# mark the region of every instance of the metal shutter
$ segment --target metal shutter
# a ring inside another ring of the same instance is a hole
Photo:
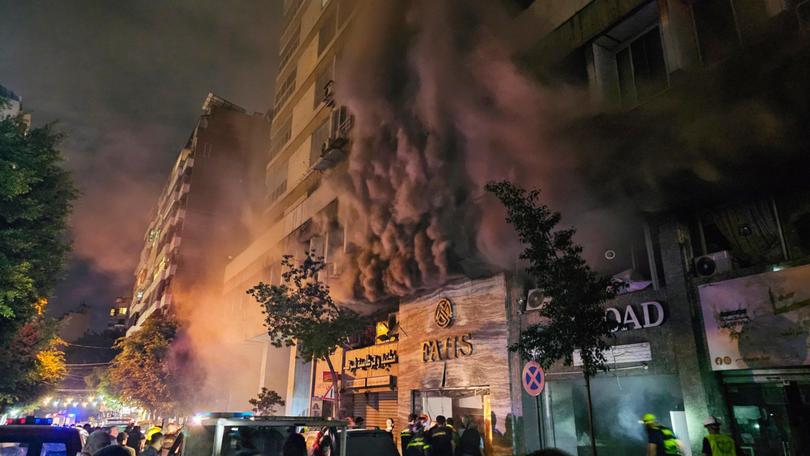
[[[394,391],[390,392],[368,393],[354,394],[354,406],[353,410],[354,416],[362,416],[365,420],[365,424],[367,428],[376,428],[385,429],[385,422],[387,418],[392,418],[396,420],[397,412],[397,393]]]

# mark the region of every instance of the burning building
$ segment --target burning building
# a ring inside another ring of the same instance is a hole
[[[135,274],[135,282],[128,311],[129,326],[127,334],[137,331],[150,315],[183,306],[193,307],[204,298],[201,289],[219,281],[211,279],[220,277],[229,253],[235,251],[249,234],[242,219],[242,213],[249,195],[248,179],[252,158],[262,152],[269,125],[263,115],[247,113],[244,109],[210,93],[202,105],[202,112],[188,140],[179,153],[163,191],[154,209],[152,220],[144,236],[144,245]]]
[[[364,415],[369,426],[382,426],[389,416],[401,427],[410,412],[474,417],[484,431],[487,454],[516,454],[554,446],[576,454],[590,454],[584,384],[578,365],[553,367],[540,397],[528,396],[519,380],[524,361],[506,349],[526,326],[538,323],[543,296],[522,273],[512,228],[502,222],[503,212],[482,191],[485,181],[504,178],[544,190],[543,196],[576,230],[591,268],[625,282],[627,291],[605,306],[606,316],[626,324],[611,342],[610,371],[593,379],[597,444],[609,455],[642,450],[646,443],[638,418],[652,412],[699,452],[705,416],[721,416],[744,447],[765,455],[775,441],[799,455],[808,442],[800,430],[808,418],[805,292],[802,284],[808,259],[806,129],[808,112],[806,5],[766,0],[658,0],[535,2],[388,2],[370,11],[352,1],[285,1],[286,18],[267,176],[266,231],[225,268],[226,298],[244,316],[258,307],[244,292],[259,281],[278,282],[280,255],[314,252],[330,264],[323,278],[346,306],[394,312],[373,340],[355,340],[357,348],[334,354],[333,363],[343,366],[341,391],[333,392],[327,368],[269,347],[257,318],[244,336],[258,343],[259,387],[274,377],[286,392],[288,414]],[[342,393],[344,410],[331,410],[330,399]]]

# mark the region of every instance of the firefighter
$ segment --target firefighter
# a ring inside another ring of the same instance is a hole
[[[412,438],[414,434],[415,428],[417,424],[417,415],[414,413],[410,413],[408,419],[408,423],[405,428],[404,427],[400,433],[400,439],[401,447],[403,454],[405,453],[409,443]]]
[[[728,435],[720,434],[721,422],[714,416],[709,416],[703,423],[705,428],[707,429],[708,435],[704,437],[702,447],[702,452],[704,456],[736,456],[736,445],[734,440]]]
[[[648,439],[647,452],[647,456],[670,456],[681,455],[681,444],[671,429],[658,423],[655,416],[651,413],[647,413],[642,416],[642,422],[646,428]]]

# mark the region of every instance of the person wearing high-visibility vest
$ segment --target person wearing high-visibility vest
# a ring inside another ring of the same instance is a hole
[[[673,456],[682,454],[680,441],[677,438],[672,430],[665,426],[658,423],[656,418],[652,413],[647,413],[642,416],[642,421],[646,429],[648,438],[647,452],[647,456]]]
[[[703,439],[702,450],[703,456],[736,456],[736,443],[731,437],[720,433],[721,422],[714,416],[709,416],[703,423],[708,433]]]
[[[401,449],[403,454],[406,452],[407,447],[414,435],[417,422],[417,416],[415,413],[411,413],[408,418],[408,423],[405,428],[401,429],[400,436]]]
[[[425,438],[425,430],[421,427],[417,427],[412,437],[405,448],[403,448],[403,456],[426,456],[429,448],[430,447]]]

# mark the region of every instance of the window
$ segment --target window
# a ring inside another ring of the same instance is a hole
[[[289,76],[281,83],[277,90],[278,95],[277,96],[275,106],[276,110],[282,106],[292,94],[295,89],[296,70],[293,70]]]
[[[300,42],[300,22],[296,27],[291,36],[289,40],[284,45],[280,54],[280,61],[279,68],[284,68],[286,64],[291,58],[295,51],[298,47]]]
[[[626,107],[632,107],[666,89],[668,85],[668,76],[661,36],[657,3],[653,1],[648,3],[633,14],[594,40],[591,53],[592,65],[589,69],[589,74],[592,84],[600,90],[601,94],[608,102]]]
[[[287,180],[288,164],[286,160],[271,170],[267,183],[268,189],[268,202],[271,203],[275,201],[286,192],[287,184]]]
[[[326,96],[327,85],[333,80],[333,66],[331,61],[326,63],[318,72],[316,78],[314,90],[314,108],[317,109],[324,100]]]
[[[124,307],[122,307],[118,309],[119,316],[120,315],[126,315],[128,310],[128,308]]]
[[[322,24],[319,30],[318,41],[318,55],[321,55],[335,37],[337,24],[334,9],[324,14],[321,23]]]
[[[323,145],[329,138],[329,122],[327,118],[313,133],[311,139],[310,166],[313,165],[320,159]]]
[[[710,64],[720,61],[731,53],[739,45],[739,36],[733,7],[730,0],[711,0],[713,1],[693,2],[692,9],[701,57],[704,64]]]
[[[67,449],[65,443],[51,443],[47,442],[42,444],[40,456],[67,456]]]
[[[623,106],[631,106],[660,92],[667,88],[667,75],[660,35],[659,28],[655,27],[642,35],[616,54],[621,102]]]
[[[278,154],[291,138],[292,117],[288,117],[277,124],[278,128],[274,128],[271,137],[270,153],[269,160],[271,160]]]
[[[116,315],[116,310],[117,309],[114,308],[110,309],[109,315],[111,316],[111,317]]]

